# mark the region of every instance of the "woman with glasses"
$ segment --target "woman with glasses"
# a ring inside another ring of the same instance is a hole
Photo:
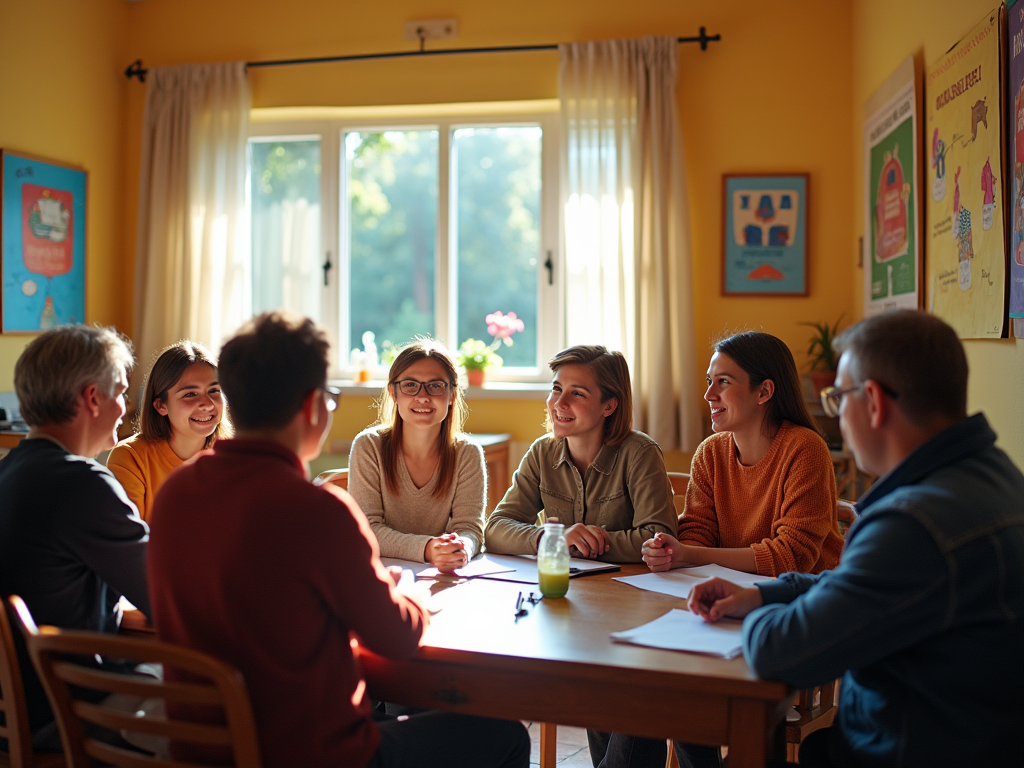
[[[117,444],[107,457],[107,465],[121,484],[144,520],[148,521],[156,493],[171,472],[213,445],[217,438],[230,435],[230,427],[225,417],[216,358],[200,343],[182,339],[162,350],[146,377],[142,400],[134,422],[135,434]]]
[[[404,347],[390,367],[389,379],[378,402],[378,423],[357,436],[352,445],[349,461],[349,491],[366,515],[379,543],[381,556],[430,563],[445,573],[465,565],[481,549],[486,486],[483,450],[463,436],[462,429],[468,412],[451,355],[441,343],[423,338]]]
[[[704,396],[709,405],[713,433],[696,449],[677,537],[657,535],[643,545],[643,558],[652,571],[712,563],[742,571],[773,576],[789,571],[815,573],[835,567],[843,545],[837,522],[836,478],[829,451],[804,402],[792,353],[781,340],[768,334],[751,331],[730,336],[716,344],[707,375],[707,389]]]

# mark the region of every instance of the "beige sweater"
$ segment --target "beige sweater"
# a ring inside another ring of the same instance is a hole
[[[480,446],[463,439],[456,444],[457,458],[455,474],[449,491],[442,498],[434,497],[433,491],[438,481],[439,469],[422,489],[415,486],[401,457],[398,468],[398,494],[393,494],[387,487],[383,471],[379,427],[372,427],[356,436],[350,451],[348,490],[366,516],[379,544],[381,556],[424,562],[424,549],[430,538],[453,531],[469,541],[467,551],[471,558],[480,550],[483,538],[483,520],[486,496],[486,473],[483,452]]]

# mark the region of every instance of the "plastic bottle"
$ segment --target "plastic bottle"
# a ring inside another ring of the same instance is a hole
[[[564,597],[568,590],[569,582],[569,553],[565,535],[564,525],[560,523],[545,523],[538,549],[538,566],[540,590],[544,597],[551,599]]]

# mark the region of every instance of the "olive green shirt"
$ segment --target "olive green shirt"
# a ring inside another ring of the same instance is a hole
[[[644,433],[634,431],[616,447],[605,444],[582,478],[571,459],[566,440],[549,434],[535,441],[523,459],[506,494],[490,516],[485,529],[486,551],[497,554],[536,554],[541,531],[534,522],[542,509],[548,519],[556,518],[567,527],[579,523],[607,528],[611,549],[597,559],[612,562],[641,562],[642,544],[660,531],[673,536],[678,524],[671,485],[660,446]]]

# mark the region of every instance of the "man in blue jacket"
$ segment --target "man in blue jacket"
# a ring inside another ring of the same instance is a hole
[[[843,436],[862,470],[881,477],[857,505],[859,518],[849,531],[839,567],[815,576],[794,573],[745,589],[719,579],[697,586],[690,597],[690,609],[707,620],[744,616],[744,655],[758,675],[806,688],[842,676],[839,711],[832,727],[811,735],[800,752],[801,765],[867,766],[1024,765],[1024,476],[995,444],[996,436],[982,414],[966,416],[967,360],[955,332],[938,318],[917,311],[900,311],[870,318],[846,330],[835,342],[841,356],[835,386],[821,393],[825,411],[839,416]]]

